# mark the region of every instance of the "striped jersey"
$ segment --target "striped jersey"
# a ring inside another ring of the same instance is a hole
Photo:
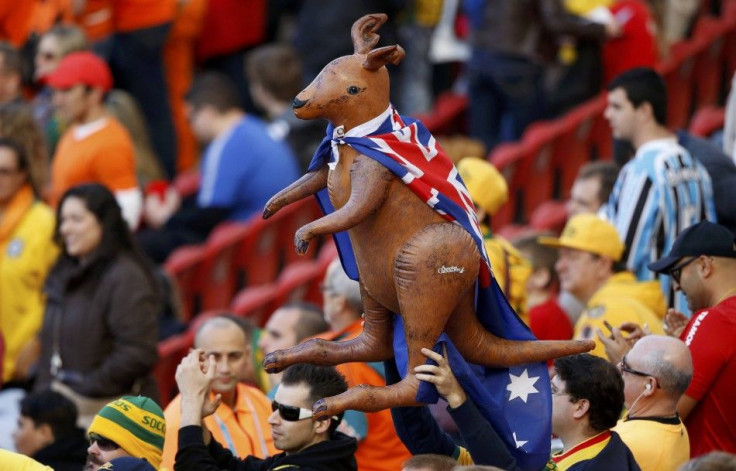
[[[716,221],[715,210],[711,180],[705,168],[677,143],[674,137],[652,140],[639,147],[634,158],[623,167],[616,182],[608,203],[608,217],[617,229],[625,245],[625,251],[622,259],[639,280],[659,279],[669,306],[689,315],[689,311],[683,295],[675,293],[669,276],[660,276],[647,268],[647,264],[660,258],[669,252],[677,236],[686,228],[703,220]]]

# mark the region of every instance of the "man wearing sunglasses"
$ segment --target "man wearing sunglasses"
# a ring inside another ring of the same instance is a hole
[[[277,469],[302,469],[333,471],[347,471],[358,470],[355,458],[356,440],[336,430],[342,419],[342,414],[323,421],[318,421],[312,417],[312,405],[319,399],[343,393],[348,389],[344,379],[334,368],[302,364],[294,365],[286,369],[276,392],[269,421],[275,446],[283,452],[264,459],[251,456],[242,459],[235,457],[214,440],[206,428],[202,428],[202,419],[214,411],[220,400],[218,395],[213,403],[209,398],[210,384],[215,379],[216,363],[211,356],[206,358],[202,350],[194,350],[183,359],[177,370],[176,379],[182,395],[181,405],[182,409],[178,449],[174,471],[213,471],[223,469],[247,471],[263,471]]]
[[[668,335],[678,336],[690,348],[694,369],[692,382],[678,404],[679,415],[685,422],[690,438],[691,457],[696,457],[714,450],[721,450],[736,454],[736,403],[733,399],[733,386],[736,382],[736,278],[736,236],[724,226],[708,222],[702,222],[688,228],[676,239],[669,254],[656,262],[649,264],[649,268],[657,273],[669,275],[675,288],[683,292],[693,316],[688,320],[683,314],[670,310],[665,319]]]
[[[115,458],[127,456],[144,459],[156,469],[160,467],[166,427],[163,412],[157,403],[149,398],[141,396],[124,396],[119,399],[112,401],[102,408],[94,418],[88,430],[89,443],[88,456],[84,471],[97,471],[105,463]]]
[[[687,431],[677,413],[677,405],[691,381],[693,369],[691,355],[686,345],[678,339],[659,335],[648,335],[639,340],[629,352],[621,358],[618,368],[623,378],[625,402],[628,411],[626,416],[620,420],[614,429],[631,450],[642,471],[665,471],[677,469],[690,459],[690,449]]]

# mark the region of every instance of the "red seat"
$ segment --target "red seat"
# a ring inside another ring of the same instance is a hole
[[[279,307],[290,302],[301,301],[313,302],[318,305],[322,306],[322,294],[320,289],[320,285],[324,277],[324,274],[328,264],[317,260],[313,261],[303,261],[290,264],[282,271],[277,282],[277,291],[276,302]]]
[[[535,210],[530,219],[530,226],[535,230],[550,230],[556,233],[560,233],[565,225],[567,218],[567,213],[565,203],[561,201],[547,201],[541,205]]]
[[[323,216],[315,197],[309,197],[292,204],[282,210],[274,216],[275,220],[274,222],[278,224],[278,241],[277,245],[281,252],[280,256],[281,268],[295,262],[316,258],[322,239],[316,239],[312,241],[306,254],[303,257],[296,252],[294,244],[294,236],[298,229]]]
[[[278,225],[268,220],[254,218],[249,225],[249,229],[245,236],[235,260],[236,268],[238,275],[238,288],[272,282],[276,280],[280,268],[279,251],[277,246],[279,239],[278,235],[279,229]],[[278,214],[274,218],[278,217]]]
[[[201,273],[202,285],[201,308],[206,310],[215,309],[224,309],[230,304],[237,290],[237,273],[236,264],[237,256],[251,226],[257,223],[243,223],[225,222],[217,226],[207,239],[205,250],[205,256],[202,264]]]
[[[164,269],[174,280],[181,300],[182,310],[181,316],[183,321],[187,322],[200,309],[202,288],[202,280],[200,273],[205,257],[205,247],[202,245],[188,245],[176,249],[167,259],[164,265]]]
[[[586,103],[590,103],[591,111],[594,118],[590,132],[589,143],[590,146],[591,160],[602,160],[607,161],[613,159],[613,138],[610,126],[604,115],[604,112],[607,105],[607,93],[604,92],[598,97]],[[596,114],[595,110],[599,110]]]
[[[181,197],[186,197],[196,194],[199,188],[201,181],[201,175],[198,169],[187,171],[177,175],[173,183],[173,185]]]
[[[733,77],[736,72],[736,0],[725,0],[723,4],[723,15],[727,24],[723,56],[725,60],[725,68],[726,66],[725,76],[727,81]]]
[[[668,108],[667,123],[670,128],[685,128],[689,120],[693,102],[693,76],[695,68],[695,56],[699,46],[687,41],[681,41],[671,46],[671,56],[657,67],[667,86],[668,98]]]
[[[579,170],[586,163],[601,156],[597,149],[598,145],[607,146],[607,153],[611,153],[611,132],[602,116],[606,105],[605,93],[598,96],[579,105],[562,117],[562,123],[563,133],[557,144],[555,161],[560,175],[560,198],[565,199],[569,198],[571,188]],[[600,120],[600,132],[605,133],[605,136],[598,136],[594,134],[596,130],[596,123]]]
[[[465,116],[468,105],[468,100],[467,96],[448,92],[439,95],[435,101],[433,109],[430,113],[417,116],[432,134],[441,135],[445,135],[463,131],[465,126]]]
[[[497,235],[506,239],[512,241],[516,238],[523,236],[533,231],[533,230],[530,226],[517,224],[510,224],[503,227],[496,232]]]
[[[520,194],[523,190],[525,180],[521,170],[522,162],[525,158],[528,152],[527,146],[522,142],[510,143],[502,144],[496,147],[488,158],[489,160],[498,170],[504,177],[508,185],[509,191],[509,196],[508,200],[492,218],[492,228],[495,231],[515,221],[523,220],[523,210],[520,206],[521,200]]]
[[[543,203],[555,197],[555,151],[559,140],[563,134],[564,129],[561,121],[546,121],[536,123],[527,128],[522,139],[528,151],[521,164],[521,169],[516,175],[522,177],[523,181],[517,183],[521,189],[523,201],[524,220],[527,221],[534,210]]]
[[[172,399],[177,393],[175,378],[176,369],[184,356],[186,356],[193,344],[193,333],[188,331],[181,334],[170,337],[158,343],[158,352],[159,358],[154,370],[154,375],[158,384],[160,400],[159,403],[163,409]]]
[[[337,247],[332,237],[326,239],[322,246],[318,255],[318,260],[322,262],[326,262],[328,264],[334,259],[338,256],[338,252]]]
[[[277,287],[275,283],[268,283],[245,288],[238,293],[231,304],[230,309],[237,315],[246,317],[258,326],[263,326],[276,308]]]
[[[717,104],[720,98],[724,70],[724,50],[728,25],[726,21],[708,17],[700,18],[693,41],[696,47],[695,58],[695,70],[698,72],[694,74],[695,98],[695,108],[700,108],[704,106]]]
[[[690,122],[689,132],[697,136],[704,137],[708,137],[714,132],[723,128],[725,120],[725,110],[723,107],[707,106],[697,111]]]

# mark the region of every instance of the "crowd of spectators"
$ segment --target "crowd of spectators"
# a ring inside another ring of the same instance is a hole
[[[521,469],[504,441],[456,380],[444,354],[424,349],[427,362],[410,374],[435,386],[447,407],[400,408],[369,413],[349,411],[321,422],[312,418],[312,403],[360,384],[385,385],[401,380],[395,362],[346,364],[335,367],[296,365],[279,374],[266,374],[260,364],[263,356],[313,338],[347,342],[362,333],[361,286],[346,275],[337,259],[328,267],[322,286],[323,306],[291,302],[274,311],[264,327],[225,313],[198,323],[192,350],[175,374],[180,393],[162,409],[153,375],[165,314],[177,303],[159,266],[181,245],[203,243],[218,224],[252,219],[272,195],[300,177],[324,136],[324,123],[295,119],[290,102],[333,58],[352,53],[349,28],[360,15],[381,11],[390,16],[380,32],[382,45],[400,42],[407,51],[404,63],[392,69],[391,101],[402,114],[428,114],[438,93],[450,90],[468,95],[467,130],[486,154],[501,143],[518,139],[535,120],[554,118],[603,91],[607,94],[606,118],[615,142],[616,162],[594,162],[581,168],[565,207],[570,218],[560,234],[535,232],[510,241],[491,230],[493,219],[509,198],[505,176],[483,158],[460,158],[456,166],[473,201],[495,277],[514,310],[540,340],[594,339],[593,352],[550,361],[553,449],[546,469],[649,470],[736,469],[736,411],[730,399],[736,375],[736,303],[735,93],[729,97],[722,149],[685,131],[667,128],[667,86],[653,67],[692,32],[704,4],[695,0],[373,0],[369,1],[105,0],[31,0],[0,3],[0,388],[0,469],[113,470],[307,469],[385,470]],[[172,182],[185,172],[198,172],[201,182],[195,195],[180,195]],[[711,0],[709,13],[718,14],[722,2]]]

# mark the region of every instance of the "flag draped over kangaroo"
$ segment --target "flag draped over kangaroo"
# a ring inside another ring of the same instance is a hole
[[[328,365],[350,362],[375,362],[395,358],[404,380],[387,387],[359,386],[337,396],[321,399],[312,406],[316,416],[325,419],[348,409],[370,412],[393,407],[418,405],[437,400],[435,387],[417,380],[412,369],[425,361],[420,348],[447,348],[450,364],[464,389],[501,435],[524,469],[540,469],[549,457],[551,402],[545,360],[593,349],[592,341],[536,341],[508,304],[492,275],[471,199],[454,166],[421,122],[399,115],[389,104],[389,80],[385,64],[398,64],[405,54],[399,45],[373,49],[380,39],[376,32],[387,16],[373,13],[356,21],[352,29],[355,54],[334,59],[294,100],[295,116],[304,119],[326,118],[329,122],[326,138],[316,152],[307,174],[267,202],[263,217],[269,217],[288,204],[316,194],[326,215],[300,228],[295,235],[296,251],[304,253],[313,237],[334,233],[343,266],[350,277],[360,281],[365,321],[361,336],[345,342],[311,340],[286,350],[273,352],[264,359],[265,370],[273,373],[299,362]]]

